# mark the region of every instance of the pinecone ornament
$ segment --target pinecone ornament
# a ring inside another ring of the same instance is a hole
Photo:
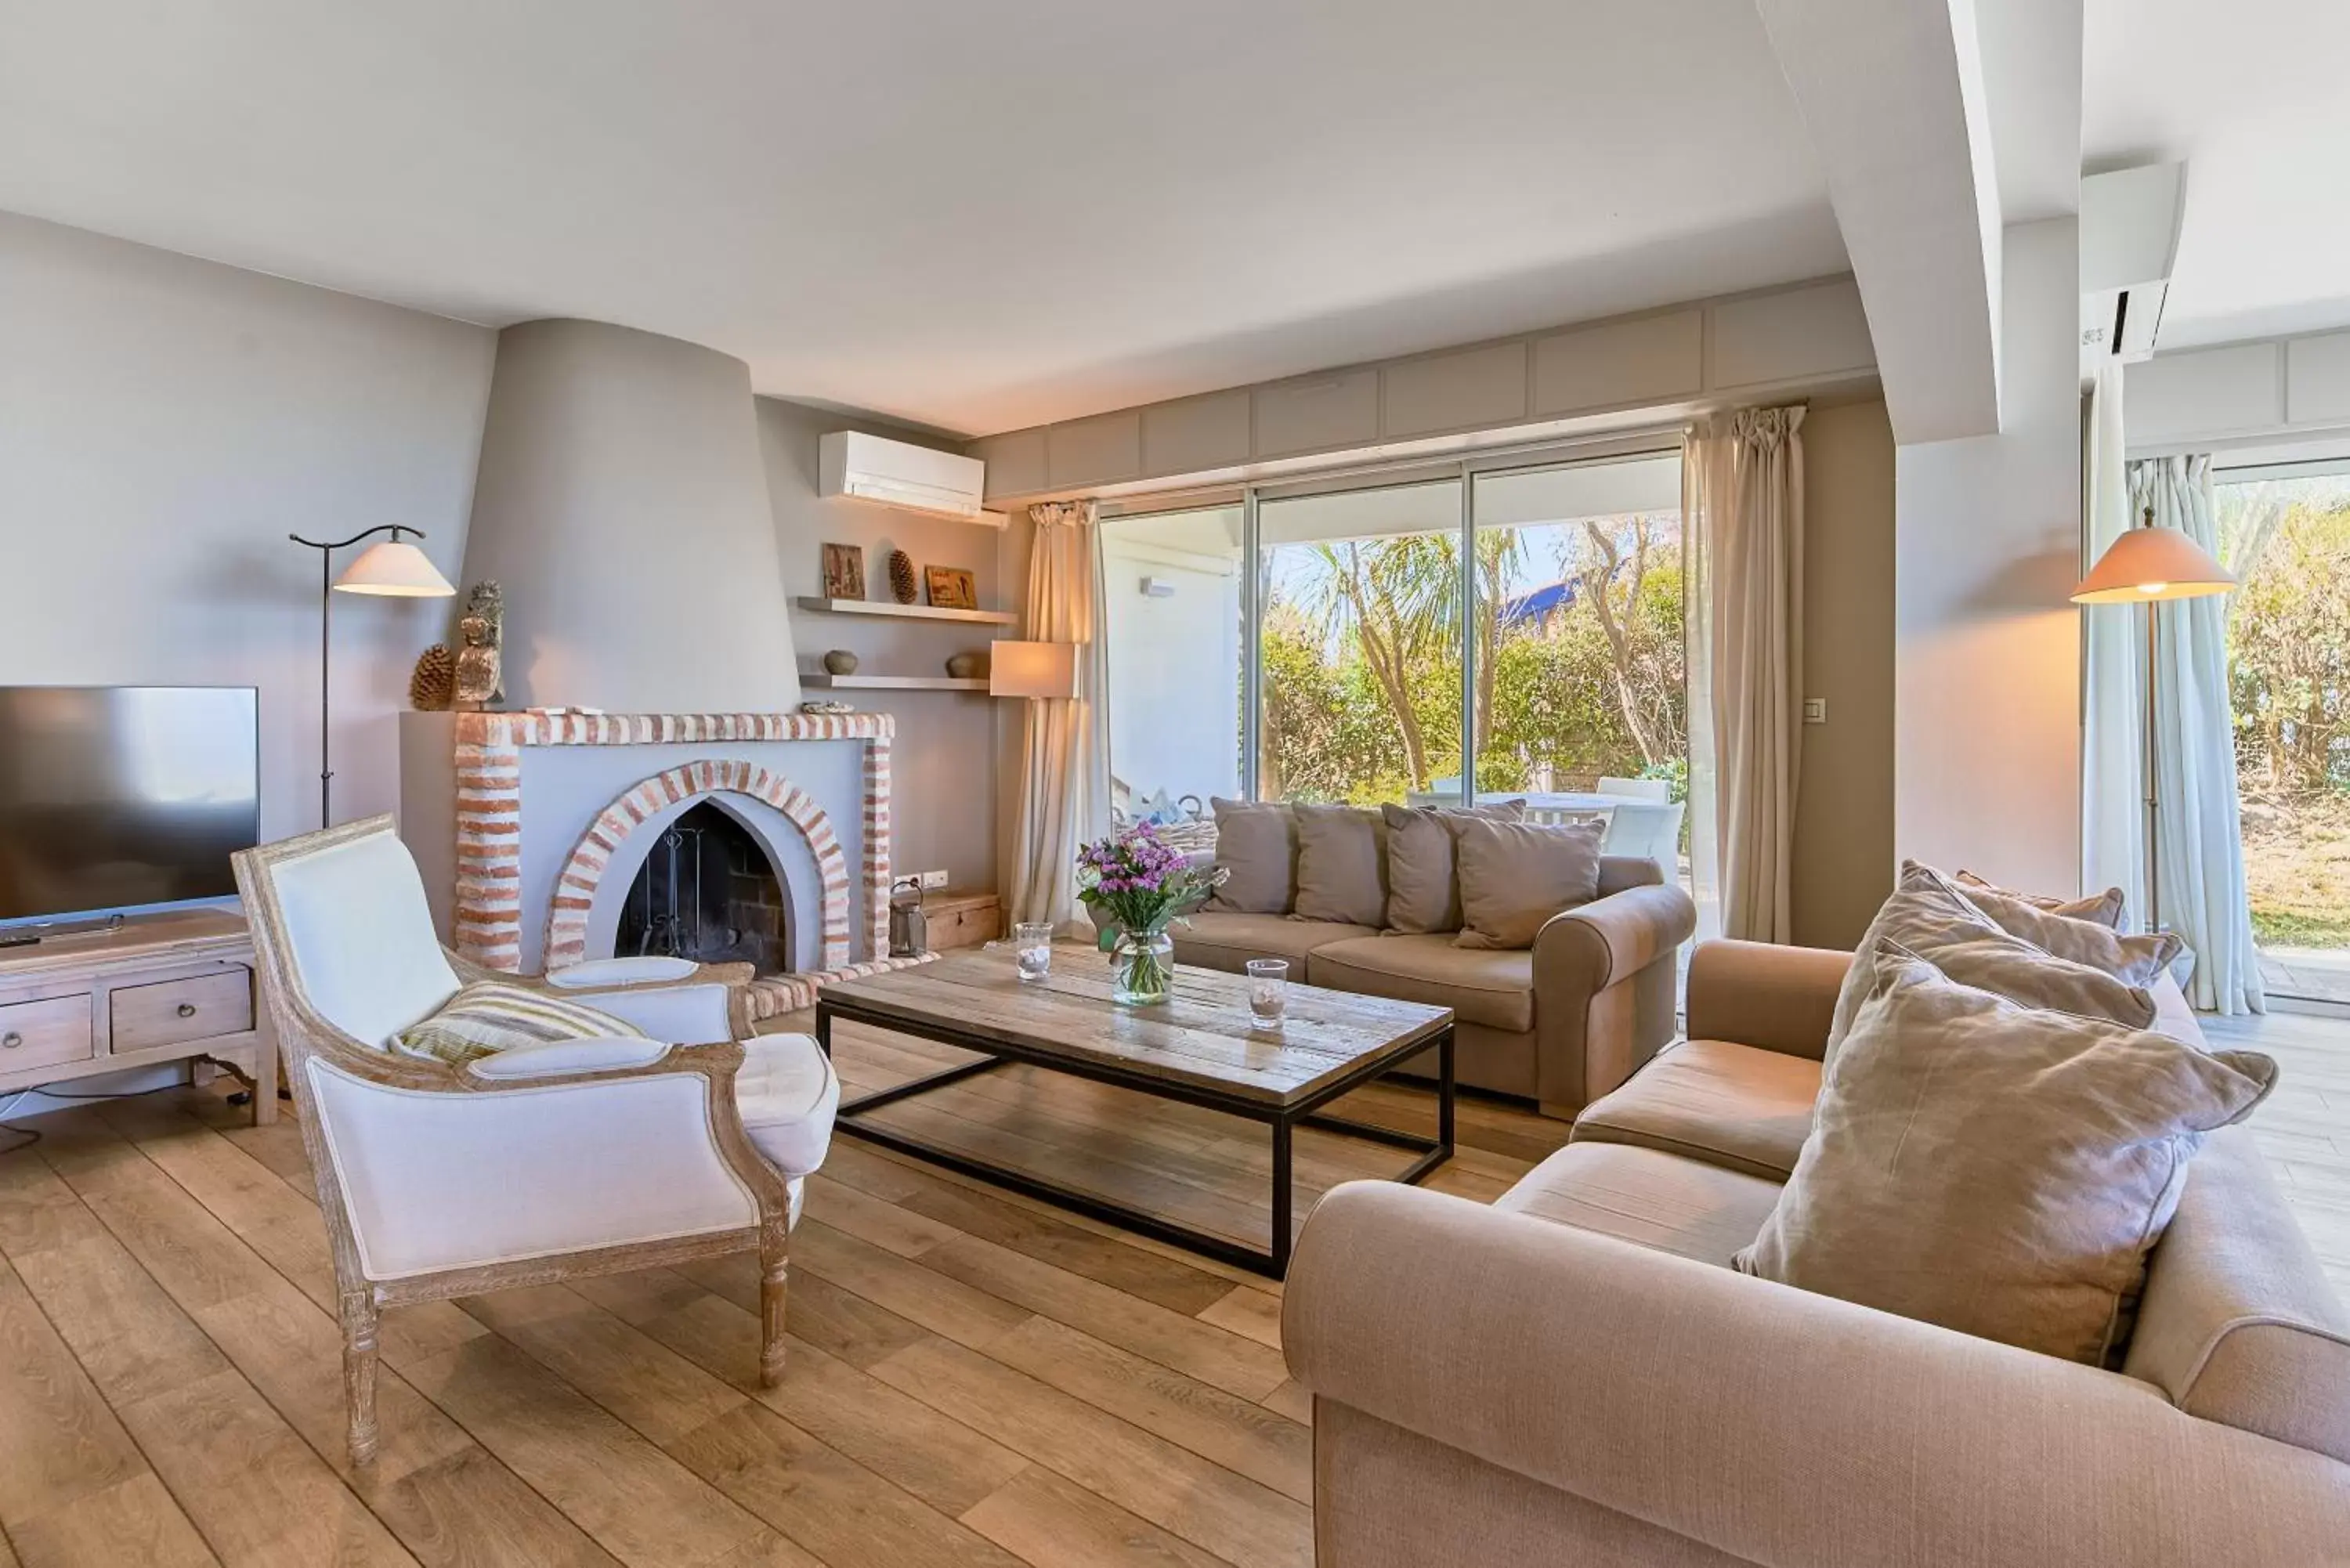
[[[906,552],[899,550],[891,552],[889,561],[889,570],[892,594],[896,601],[903,606],[916,603],[919,596],[919,586],[913,561]]]
[[[451,709],[454,696],[456,673],[454,654],[446,645],[436,643],[423,651],[414,668],[410,686],[411,705],[418,711],[440,711]]]

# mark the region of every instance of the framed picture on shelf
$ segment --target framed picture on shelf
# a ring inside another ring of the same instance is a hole
[[[935,608],[977,609],[974,574],[969,569],[936,566],[928,566],[925,570],[930,603]]]
[[[864,553],[860,545],[827,543],[822,545],[824,595],[829,598],[860,600],[865,599]]]

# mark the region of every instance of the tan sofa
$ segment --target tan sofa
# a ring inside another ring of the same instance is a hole
[[[1199,913],[1172,932],[1177,962],[1237,971],[1253,957],[1287,958],[1294,978],[1317,986],[1449,1006],[1456,1012],[1456,1075],[1464,1085],[1537,1100],[1545,1113],[1565,1118],[1623,1082],[1671,1037],[1675,1024],[1676,948],[1694,932],[1695,909],[1685,890],[1667,884],[1654,860],[1610,857],[1601,862],[1600,898],[1551,918],[1528,950],[1460,949],[1451,934],[1386,935],[1372,928],[1267,914]]]
[[[1305,1226],[1284,1293],[1284,1340],[1293,1375],[1314,1394],[1318,1568],[1536,1563],[2041,1568],[2054,1564],[2350,1563],[2350,1324],[2242,1126],[2213,1135],[2193,1165],[2177,1217],[2156,1250],[2124,1370],[2101,1371],[1733,1272],[1728,1261],[1761,1227],[1807,1132],[1829,1018],[1849,954],[1723,942],[1700,946],[1689,976],[1689,1036],[1578,1118],[1569,1142],[1490,1208],[1417,1188],[1361,1181],[1332,1190]],[[2194,1016],[2166,978],[2161,1028],[2199,1041]]]

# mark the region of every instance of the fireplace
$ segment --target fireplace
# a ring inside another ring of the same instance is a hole
[[[789,904],[773,860],[745,826],[711,798],[696,802],[660,832],[624,898],[614,936],[614,956],[667,956],[710,963],[748,961],[762,977],[790,970]]]

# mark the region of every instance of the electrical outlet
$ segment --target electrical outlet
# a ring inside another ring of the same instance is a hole
[[[1827,706],[1825,698],[1807,697],[1803,701],[1803,722],[1806,724],[1825,725],[1827,722]]]
[[[925,891],[945,888],[949,883],[949,874],[944,868],[920,872],[920,886]]]

